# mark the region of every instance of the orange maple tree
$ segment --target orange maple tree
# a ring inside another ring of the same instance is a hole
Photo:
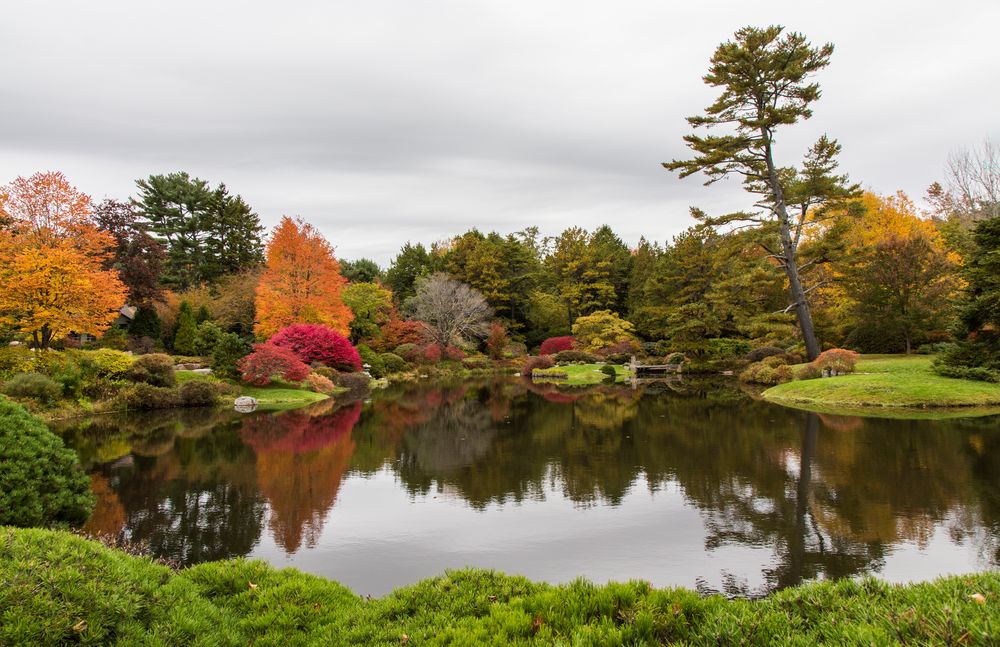
[[[116,241],[108,233],[100,231],[90,219],[90,198],[71,185],[61,172],[39,172],[28,178],[19,177],[0,191],[0,220],[7,224],[0,232],[0,325],[21,334],[30,335],[36,347],[45,348],[52,342],[72,332],[99,334],[108,328],[125,302],[127,291],[115,270],[104,269],[103,264],[109,257]]]
[[[267,338],[286,326],[297,323],[321,323],[345,336],[349,335],[349,324],[353,317],[351,310],[342,300],[341,291],[347,281],[340,275],[340,267],[327,240],[311,224],[285,216],[274,230],[267,246],[265,268],[256,292],[256,306],[257,320],[254,330],[259,337]]]

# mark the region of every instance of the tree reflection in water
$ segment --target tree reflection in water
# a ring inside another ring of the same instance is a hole
[[[92,472],[99,505],[87,528],[149,542],[154,552],[187,563],[247,554],[259,540],[266,520],[269,535],[288,554],[314,547],[348,475],[362,480],[389,469],[418,506],[424,493],[446,491],[484,514],[510,503],[539,501],[555,491],[579,507],[616,508],[645,486],[654,497],[659,491],[677,491],[703,518],[702,548],[709,553],[728,546],[749,546],[773,551],[773,559],[761,575],[768,591],[818,577],[844,577],[880,568],[894,547],[906,542],[923,547],[944,529],[951,542],[971,546],[985,566],[1000,564],[1000,432],[995,418],[948,421],[898,421],[809,414],[758,402],[726,384],[690,382],[569,389],[506,378],[482,384],[393,386],[373,394],[370,403],[325,401],[304,410],[247,416],[221,411],[159,412],[153,417],[103,417],[62,430]],[[723,580],[728,593],[755,594],[736,572]]]

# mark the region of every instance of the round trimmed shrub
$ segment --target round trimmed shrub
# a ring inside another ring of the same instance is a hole
[[[749,362],[758,362],[768,357],[784,354],[786,350],[775,346],[764,346],[752,350],[744,356],[744,359]]]
[[[63,445],[62,440],[22,407],[12,402],[0,398],[0,524],[24,527],[42,527],[80,525],[86,521],[94,505],[94,498],[90,489],[90,478],[80,469],[76,453]]]
[[[122,377],[135,362],[135,358],[130,354],[116,350],[104,348],[92,351],[81,351],[76,356],[81,366],[94,372],[97,376],[115,379]]]
[[[800,380],[818,379],[822,376],[822,372],[820,368],[812,363],[810,363],[797,368],[794,374],[795,379]]]
[[[234,333],[222,333],[211,352],[212,368],[214,374],[220,377],[229,378],[236,378],[239,374],[238,362],[252,351],[251,345],[242,337]]]
[[[271,337],[268,343],[291,350],[305,364],[319,363],[340,370],[360,370],[362,362],[358,352],[346,337],[325,326],[318,324],[294,324],[284,328]]]
[[[47,376],[34,372],[16,374],[9,380],[3,384],[3,393],[12,397],[28,399],[33,399],[43,404],[51,404],[63,394],[63,386]]]
[[[405,343],[396,347],[394,353],[403,358],[408,362],[414,362],[418,360],[420,353],[420,347],[414,343]]]
[[[829,369],[837,374],[844,374],[854,372],[859,354],[853,351],[845,349],[830,349],[820,354],[813,362],[822,370]]]
[[[394,353],[388,352],[380,354],[380,358],[385,368],[387,374],[400,372],[406,369],[407,363],[405,359]]]
[[[332,393],[336,388],[333,382],[328,378],[316,372],[311,372],[303,382],[303,385],[310,390],[317,393],[326,394]]]
[[[168,355],[160,353],[156,353],[141,356],[129,367],[124,376],[127,380],[159,387],[173,387],[176,383],[173,359]]]
[[[604,364],[606,365],[601,366],[600,371],[606,376],[613,378],[617,375],[615,370],[613,366],[609,364]]]
[[[310,372],[309,367],[290,349],[269,343],[254,345],[252,353],[238,361],[238,365],[243,381],[256,386],[265,386],[271,383],[276,376],[290,382],[299,382],[306,378]]]
[[[145,383],[136,383],[121,390],[115,399],[116,404],[130,410],[149,410],[173,408],[181,406],[182,402],[179,391],[173,388],[155,386]]]
[[[365,344],[360,344],[357,349],[363,366],[367,365],[368,371],[372,377],[377,378],[385,377],[386,369],[380,355]]]
[[[552,368],[555,364],[555,360],[550,355],[542,355],[536,356],[528,357],[521,369],[521,374],[526,377],[530,377],[535,369],[543,369]]]
[[[218,391],[214,382],[206,380],[192,380],[181,384],[179,391],[180,400],[185,407],[205,406],[213,405]]]

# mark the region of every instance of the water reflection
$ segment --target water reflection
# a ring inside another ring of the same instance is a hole
[[[514,379],[483,384],[396,386],[375,394],[369,403],[325,401],[302,410],[273,414],[191,410],[151,416],[102,417],[63,430],[90,470],[100,503],[87,528],[149,542],[155,553],[186,563],[252,554],[343,579],[357,578],[377,593],[439,571],[438,566],[488,565],[548,579],[645,577],[658,584],[703,585],[742,594],[767,591],[818,577],[841,577],[885,569],[904,578],[930,578],[950,568],[983,568],[1000,564],[1000,501],[997,417],[942,421],[903,421],[808,414],[754,401],[732,386],[690,382],[571,390]],[[415,555],[423,555],[429,572],[412,569]],[[928,557],[919,567],[905,566],[913,556]],[[490,541],[502,533],[502,546]]]

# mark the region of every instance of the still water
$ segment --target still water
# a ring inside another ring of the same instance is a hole
[[[597,582],[633,579],[752,596],[808,580],[874,573],[893,581],[924,580],[943,574],[995,568],[1000,564],[1000,416],[945,420],[895,420],[811,414],[754,401],[732,384],[687,382],[570,390],[513,379],[478,384],[397,386],[373,393],[367,401],[324,401],[305,409],[280,413],[188,410],[88,419],[61,430],[89,470],[100,502],[86,530],[148,543],[155,554],[184,564],[246,555],[338,580],[361,594],[379,595],[452,567],[483,566],[554,583],[583,576]]]

